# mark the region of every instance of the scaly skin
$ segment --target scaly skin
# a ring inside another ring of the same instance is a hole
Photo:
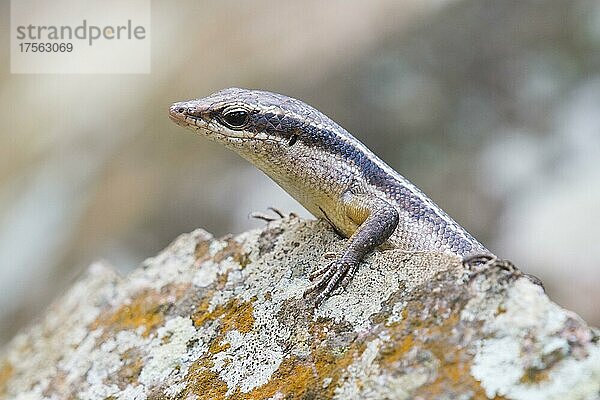
[[[347,286],[363,257],[381,244],[408,251],[436,251],[453,253],[463,257],[491,253],[409,181],[392,169],[343,128],[317,110],[298,100],[282,95],[264,91],[229,88],[204,98],[175,103],[170,108],[170,118],[181,126],[194,130],[234,151],[263,171],[318,218],[324,218],[341,234],[349,239],[347,247],[340,257],[311,275],[314,282],[305,293],[319,291],[316,300],[317,304],[327,298],[337,285]]]

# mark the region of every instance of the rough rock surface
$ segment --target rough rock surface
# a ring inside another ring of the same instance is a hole
[[[43,318],[11,341],[0,355],[0,398],[39,399],[330,399],[600,399],[600,347],[597,333],[574,314],[552,303],[540,288],[519,274],[494,266],[476,271],[464,268],[458,258],[436,253],[404,253],[396,250],[378,251],[369,257],[345,292],[340,290],[318,308],[300,295],[308,284],[307,273],[326,262],[323,253],[342,248],[344,241],[336,236],[325,223],[294,218],[271,222],[266,228],[216,240],[202,229],[181,236],[158,256],[150,259],[126,278],[120,278],[106,264],[96,263],[72,289],[48,309]]]

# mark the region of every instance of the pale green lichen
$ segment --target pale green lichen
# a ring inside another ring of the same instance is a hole
[[[254,328],[251,332],[243,333],[236,330],[228,330],[220,345],[227,345],[223,351],[214,354],[213,361],[214,365],[213,369],[228,386],[228,395],[238,389],[243,393],[247,393],[256,388],[266,384],[280,365],[284,358],[284,350],[280,344],[288,340],[290,333],[288,328],[281,325],[277,319],[272,317],[279,311],[279,305],[271,301],[264,301],[259,303],[255,303],[253,308]]]
[[[402,312],[405,308],[407,304],[407,302],[406,301],[402,301],[393,305],[392,310],[392,311],[386,322],[386,326],[387,325],[393,324],[399,322],[403,319]]]
[[[238,388],[242,393],[249,393],[252,389],[262,386],[268,382],[281,363],[284,357],[283,349],[273,340],[263,341],[268,335],[244,334],[237,331],[229,331],[221,344],[229,345],[225,350],[214,355],[213,360],[214,364],[213,371],[217,372],[219,377],[227,383],[228,388],[227,395],[233,394]]]
[[[219,265],[211,260],[208,260],[200,265],[197,272],[193,275],[192,281],[193,285],[202,288],[210,286],[214,282],[217,277],[217,274],[219,270]]]
[[[195,264],[196,256],[196,247],[200,242],[206,242],[214,237],[203,229],[198,229],[188,234],[181,235],[164,250],[154,257],[148,259],[143,262],[142,267],[133,271],[128,278],[129,282],[128,288],[130,292],[128,294],[135,293],[141,288],[159,290],[168,285],[188,284],[192,281],[195,270],[191,268]]]
[[[150,347],[146,363],[140,374],[139,382],[147,387],[151,387],[163,383],[174,373],[185,376],[187,360],[186,357],[188,349],[187,344],[193,339],[197,339],[198,343],[194,346],[202,348],[203,344],[197,336],[197,332],[190,318],[176,317],[167,321],[163,327],[159,328],[157,335]]]
[[[480,381],[488,397],[502,395],[515,400],[590,399],[600,392],[600,350],[597,346],[589,348],[588,353],[582,360],[569,359],[570,345],[561,333],[567,320],[567,314],[558,306],[550,301],[541,290],[526,279],[519,279],[509,289],[500,314],[488,319],[482,329],[488,336],[477,344],[478,348],[471,370],[474,377]],[[545,371],[543,382],[535,383],[523,378],[529,367]],[[543,360],[551,354],[552,364],[546,365]]]

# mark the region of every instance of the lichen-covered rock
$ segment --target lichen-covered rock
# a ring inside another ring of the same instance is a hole
[[[108,266],[97,264],[63,297],[48,309],[43,319],[13,339],[0,358],[0,398],[19,399],[395,399],[600,399],[600,348],[597,334],[575,315],[552,303],[539,287],[520,275],[494,266],[476,271],[464,268],[457,257],[432,253],[404,253],[397,250],[377,251],[364,262],[346,291],[339,290],[318,308],[301,296],[308,284],[307,273],[326,262],[322,253],[341,249],[344,243],[324,223],[293,218],[272,222],[266,228],[218,240],[201,230],[182,236],[127,277],[119,278]]]

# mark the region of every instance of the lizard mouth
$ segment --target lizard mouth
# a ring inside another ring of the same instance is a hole
[[[170,106],[169,111],[169,115],[170,119],[178,125],[184,127],[192,128],[193,127],[200,127],[195,120],[201,119],[191,114],[192,109],[187,103],[184,102],[180,103],[175,103]]]
[[[211,133],[224,135],[223,133],[211,128],[212,120],[208,116],[206,112],[198,111],[198,108],[188,102],[173,103],[169,109],[169,118],[178,125],[185,128],[196,131],[201,131],[199,130],[207,131]]]

